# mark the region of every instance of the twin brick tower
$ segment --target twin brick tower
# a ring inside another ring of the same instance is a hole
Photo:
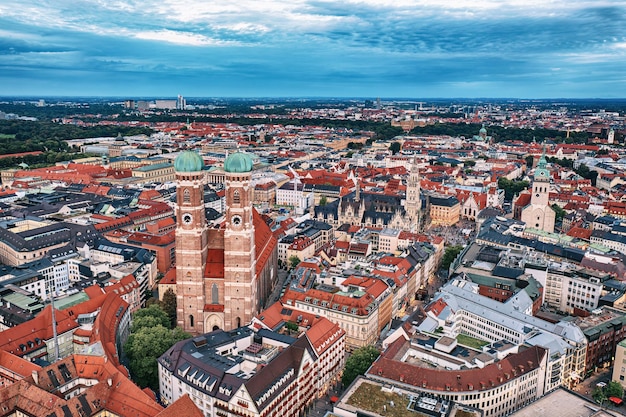
[[[204,161],[198,153],[184,150],[176,159],[174,164],[177,184],[176,203],[176,270],[177,324],[187,332],[196,335],[219,329],[230,330],[246,324],[262,309],[277,281],[277,242],[268,226],[252,205],[251,173],[253,166],[252,157],[239,151],[228,156],[224,163],[226,207],[223,224],[211,225],[206,221],[204,199],[205,171]]]

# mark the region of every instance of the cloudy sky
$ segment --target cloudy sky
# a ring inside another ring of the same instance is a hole
[[[179,94],[189,97],[393,97],[416,98],[455,97],[579,98],[592,97],[626,97],[626,0],[234,0],[0,0],[0,95],[158,96],[171,98]]]

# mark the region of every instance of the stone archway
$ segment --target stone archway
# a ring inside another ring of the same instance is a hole
[[[224,328],[223,321],[223,317],[217,314],[211,314],[207,316],[205,320],[205,324],[204,328],[206,332],[210,332],[218,329],[222,329]]]

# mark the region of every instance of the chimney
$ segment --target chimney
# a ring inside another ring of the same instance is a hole
[[[39,385],[38,372],[34,370],[32,372],[32,377],[34,381],[35,385]]]
[[[111,387],[112,385],[112,379],[110,378],[108,378],[107,381],[108,386]]]

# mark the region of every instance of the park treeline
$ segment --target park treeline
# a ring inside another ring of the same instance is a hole
[[[14,157],[0,158],[0,169],[15,166],[21,163],[31,165],[43,165],[83,157],[79,149],[71,149],[65,140],[123,135],[152,134],[152,129],[145,127],[133,127],[117,125],[97,125],[86,127],[47,121],[0,120],[0,155],[14,154],[26,152],[41,151],[40,155],[26,155],[22,157]],[[379,140],[389,140],[404,133],[402,129],[387,122],[379,122],[363,120],[301,119],[284,118],[278,115],[265,119],[194,114],[193,121],[215,123],[234,123],[242,125],[255,125],[263,123],[269,123],[287,126],[320,126],[339,130],[349,130],[357,137],[364,132],[374,132],[367,144]],[[535,141],[540,143],[545,140],[560,143],[586,143],[589,138],[588,132],[570,132],[569,137],[566,132],[548,129],[534,129],[506,128],[498,126],[487,126],[488,134],[494,142],[521,141],[528,143]],[[436,124],[413,128],[410,135],[447,135],[455,137],[463,136],[469,139],[477,134],[482,125],[467,123],[451,123],[443,124]],[[152,114],[148,120],[152,123],[159,122],[185,122],[189,120],[189,116],[179,116],[165,113],[158,115]],[[131,115],[118,114],[115,121],[134,120],[142,119],[137,114]],[[102,108],[112,110],[111,106]]]
[[[530,143],[534,141],[541,143],[545,140],[557,143],[586,143],[590,135],[586,132],[570,132],[568,139],[567,132],[557,130],[540,128],[532,129],[526,129],[510,127],[495,126],[486,126],[487,131],[487,135],[491,137],[493,142],[519,141]],[[463,136],[467,139],[477,135],[482,125],[477,123],[471,124],[459,123],[455,124],[449,123],[444,124],[440,123],[415,128],[409,133],[412,135],[447,135],[455,137]]]
[[[120,134],[125,135],[150,134],[152,129],[121,126],[103,126],[85,127],[47,122],[38,122],[18,120],[0,120],[0,155],[14,154],[28,152],[40,151],[43,153],[36,155],[26,155],[19,157],[10,157],[0,158],[0,168],[6,168],[16,166],[21,163],[25,163],[30,166],[47,165],[62,161],[84,157],[78,148],[71,149],[66,140],[75,139],[116,136]]]

